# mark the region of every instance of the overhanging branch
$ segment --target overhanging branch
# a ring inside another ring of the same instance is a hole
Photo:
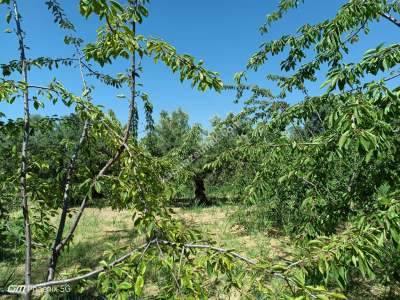
[[[30,286],[30,290],[34,290],[46,288],[52,286],[56,286],[68,284],[95,277],[108,268],[115,266],[121,263],[126,260],[130,257],[135,253],[141,250],[148,249],[152,244],[158,243],[163,245],[176,246],[180,246],[176,243],[164,240],[153,239],[147,243],[140,246],[129,252],[117,259],[112,262],[106,267],[100,267],[92,271],[82,275],[66,279],[50,281],[37,284]],[[214,251],[223,254],[229,254],[240,260],[245,262],[250,265],[256,265],[257,261],[243,256],[235,252],[233,252],[227,249],[216,247],[211,245],[203,244],[183,244],[182,247],[189,249],[206,249]]]
[[[386,13],[380,13],[380,15],[391,22],[399,27],[400,27],[400,20],[397,19],[391,15]]]

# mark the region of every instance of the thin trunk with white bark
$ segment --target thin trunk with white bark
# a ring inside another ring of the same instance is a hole
[[[27,86],[23,90],[24,123],[23,128],[23,137],[21,155],[20,189],[21,197],[21,206],[23,214],[24,222],[25,250],[25,271],[24,269],[25,286],[24,295],[25,299],[31,299],[31,293],[30,289],[31,281],[31,272],[32,250],[31,230],[30,225],[29,216],[28,197],[27,180],[29,135],[30,127],[29,93]],[[22,76],[22,82],[28,85],[28,73],[26,56],[25,52],[24,33],[21,27],[21,20],[16,0],[13,1],[14,16],[16,27],[16,33],[18,38]]]

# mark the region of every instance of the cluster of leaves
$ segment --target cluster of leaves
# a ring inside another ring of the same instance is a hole
[[[116,1],[107,1],[80,1],[80,9],[83,16],[88,17],[93,14],[98,15],[100,19],[106,19],[106,24],[99,30],[96,43],[86,45],[85,52],[87,59],[93,59],[101,65],[111,63],[112,59],[119,57],[127,59],[130,57],[130,53],[137,52],[140,57],[152,57],[156,63],[159,59],[174,72],[179,71],[181,81],[188,80],[192,80],[192,85],[200,90],[204,91],[210,87],[218,91],[222,89],[222,83],[217,73],[204,69],[202,61],[196,63],[193,57],[185,54],[183,55],[178,54],[175,48],[166,42],[158,39],[150,38],[134,34],[134,26],[132,21],[140,24],[148,15],[148,11],[141,1],[132,1],[125,7]]]

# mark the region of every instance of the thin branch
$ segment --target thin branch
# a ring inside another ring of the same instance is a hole
[[[174,280],[176,286],[179,293],[180,295],[181,293],[180,285],[174,273],[175,270],[171,268],[171,274]],[[165,258],[164,254],[159,244],[159,243],[158,239],[156,239],[156,243],[160,253],[162,259],[164,260]]]
[[[350,43],[353,39],[355,37],[359,34],[361,30],[365,28],[365,26],[367,23],[368,19],[366,20],[365,20],[359,28],[354,32],[353,33],[353,34],[346,39],[346,42],[350,41]]]
[[[220,253],[229,254],[237,258],[238,259],[243,261],[251,265],[256,265],[257,261],[243,256],[238,253],[222,248],[217,247],[205,244],[184,244],[183,247],[190,249],[207,249],[215,251]],[[177,246],[178,244],[169,241],[163,240],[158,240],[158,242],[163,243],[161,244],[168,245]]]
[[[57,286],[77,282],[82,280],[91,278],[96,276],[108,268],[113,267],[121,263],[126,260],[130,257],[135,253],[141,250],[145,249],[147,250],[152,244],[159,243],[165,245],[175,246],[179,244],[163,240],[153,239],[147,243],[140,246],[131,251],[110,263],[107,267],[100,267],[92,271],[82,275],[66,279],[53,281],[44,282],[30,286],[30,290],[40,289],[52,286]],[[225,253],[230,254],[238,259],[243,261],[251,265],[255,265],[258,263],[256,261],[245,257],[235,252],[232,252],[226,249],[222,248],[215,247],[210,245],[185,244],[181,246],[186,248],[197,249],[207,249],[215,251],[221,253]]]
[[[7,278],[8,279],[3,280],[3,282],[2,283],[4,288],[8,287],[13,281],[13,276],[15,275],[16,269],[12,270]],[[6,290],[2,288],[0,290],[0,295],[9,295],[10,293]]]
[[[178,276],[180,279],[181,271],[181,267],[184,253],[185,249],[185,247],[182,247],[181,255],[180,257],[178,271]]]
[[[400,73],[396,73],[398,74],[395,74],[389,77],[382,79],[386,82],[392,80],[399,77],[400,75]]]
[[[99,79],[105,83],[111,83],[111,84],[116,86],[117,87],[121,87],[123,83],[124,82],[127,80],[123,79],[119,79],[115,78],[110,75],[105,74],[95,70],[88,64],[87,64],[82,61],[82,64],[85,69],[90,73],[88,74],[95,77],[98,79]]]
[[[47,280],[51,282],[54,278],[58,259],[60,252],[57,247],[60,242],[61,242],[65,227],[66,220],[69,209],[70,201],[70,189],[72,177],[75,170],[76,164],[78,158],[78,154],[82,147],[82,146],[88,135],[89,129],[89,120],[90,119],[86,118],[83,127],[80,138],[77,144],[76,144],[67,169],[67,173],[64,186],[63,199],[63,205],[58,228],[54,242],[52,248],[52,253],[48,269]],[[77,48],[79,59],[79,67],[83,88],[83,97],[88,92],[88,88],[87,83],[84,77],[82,63],[81,59],[79,55],[79,49]]]
[[[400,27],[400,20],[397,19],[391,15],[386,13],[380,13],[380,15],[397,26]]]
[[[30,286],[30,290],[42,289],[47,287],[63,285],[76,282],[94,277],[98,275],[104,271],[108,268],[113,267],[121,263],[126,260],[130,257],[135,253],[143,249],[147,249],[149,246],[155,242],[155,239],[145,244],[140,246],[120,257],[112,262],[106,267],[100,267],[92,271],[82,275],[62,280],[50,281],[37,284]]]

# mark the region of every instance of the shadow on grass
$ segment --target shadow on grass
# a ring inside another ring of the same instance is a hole
[[[99,262],[104,258],[104,252],[112,248],[116,248],[128,245],[135,241],[136,237],[132,230],[128,228],[123,229],[104,231],[104,237],[101,238],[97,237],[78,242],[71,245],[69,249],[66,249],[60,258],[59,265],[59,270],[64,270],[72,267],[89,268],[97,267]]]
[[[226,197],[222,197],[210,196],[208,197],[209,203],[205,204],[200,202],[198,199],[194,198],[188,198],[190,197],[184,198],[175,198],[171,200],[170,205],[176,207],[183,208],[204,207],[218,206],[221,205],[236,203],[240,200]]]
[[[129,251],[126,247],[130,245],[136,246],[137,237],[133,232],[133,231],[126,227],[122,229],[107,231],[102,238],[83,240],[78,242],[70,246],[70,249],[66,249],[60,258],[56,278],[60,279],[64,277],[69,277],[76,276],[78,270],[83,270],[90,271],[99,267],[102,260],[106,260],[105,251],[112,249],[120,248],[116,256],[122,255]],[[72,285],[68,292],[51,293],[52,299],[75,299],[108,299],[97,290],[97,288],[91,287],[82,291],[79,285]]]
[[[56,279],[69,278],[77,275],[77,271],[82,270],[92,270],[100,266],[99,262],[106,259],[105,252],[110,249],[119,249],[117,255],[122,255],[128,251],[126,247],[130,245],[136,246],[137,236],[129,225],[123,222],[119,222],[118,226],[107,226],[115,223],[114,221],[109,224],[102,220],[98,223],[93,220],[81,224],[87,228],[80,228],[76,234],[77,238],[67,247],[63,251],[59,259],[56,276]],[[4,262],[0,267],[0,288],[8,286],[11,284],[21,284],[24,282],[23,275],[23,261],[18,260],[18,262],[12,261]],[[48,250],[42,250],[35,253],[32,268],[32,281],[36,283],[45,281],[50,253]],[[97,289],[89,289],[82,294],[78,292],[79,286],[71,286],[68,292],[51,293],[51,299],[107,299],[95,290]],[[37,296],[40,297],[44,291],[39,291]],[[102,223],[106,228],[100,226]]]

